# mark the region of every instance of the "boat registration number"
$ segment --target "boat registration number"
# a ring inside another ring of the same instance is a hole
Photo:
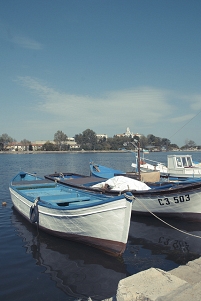
[[[164,197],[166,198],[159,198],[158,201],[160,205],[170,205],[172,203],[179,204],[177,203],[182,203],[188,201],[190,201],[190,197],[189,194],[184,195],[176,196],[172,198]],[[173,198],[173,202],[172,200]]]

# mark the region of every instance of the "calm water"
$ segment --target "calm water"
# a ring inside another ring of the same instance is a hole
[[[118,283],[121,279],[151,267],[160,268],[167,271],[196,258],[200,257],[201,251],[201,240],[175,230],[152,217],[132,217],[130,231],[126,250],[121,259],[116,259],[97,250],[80,244],[56,238],[39,231],[25,220],[13,209],[8,188],[10,179],[20,170],[35,172],[40,176],[57,171],[89,174],[89,161],[91,160],[97,163],[126,171],[132,171],[130,166],[135,156],[130,153],[79,153],[70,154],[25,154],[19,155],[15,154],[0,154],[0,242],[0,300],[42,301],[86,300],[89,296],[94,300],[101,300],[115,295]],[[183,223],[172,220],[166,220],[175,227],[196,235],[201,235],[201,225],[193,223]],[[167,153],[151,153],[145,156],[153,160],[166,162]],[[201,161],[201,152],[192,153],[194,160]],[[7,202],[7,207],[1,206],[2,202]]]

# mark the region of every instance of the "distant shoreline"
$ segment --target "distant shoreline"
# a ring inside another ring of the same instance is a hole
[[[95,151],[91,150],[92,151],[89,150],[85,151],[19,151],[21,152],[17,151],[13,152],[14,151],[0,151],[0,154],[31,154],[39,154],[43,153],[45,154],[49,154],[60,153],[58,154],[67,153],[98,153],[130,153],[130,151],[111,150],[110,151],[104,150],[100,151],[96,150]]]
[[[117,153],[130,153],[135,151],[131,151],[113,150],[87,150],[85,151],[0,151],[0,154],[11,154],[15,155],[20,154],[20,155],[27,154],[62,154],[67,153],[65,154],[80,153]],[[178,153],[181,152],[201,152],[201,150],[184,150],[182,151],[169,151],[172,152]],[[151,151],[154,153],[166,153],[166,151]]]

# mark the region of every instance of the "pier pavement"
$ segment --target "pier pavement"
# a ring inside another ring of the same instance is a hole
[[[106,301],[201,301],[201,258],[188,262],[186,265],[178,267],[168,272],[162,270],[157,268],[151,268],[147,270],[143,271],[121,280],[118,285],[116,295],[108,299],[103,300]]]

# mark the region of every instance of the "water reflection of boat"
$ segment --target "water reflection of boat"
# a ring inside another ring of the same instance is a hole
[[[193,260],[201,256],[201,227],[200,223],[194,223],[182,222],[178,220],[167,219],[165,220],[166,224],[159,220],[153,217],[149,217],[142,219],[142,217],[134,216],[131,220],[130,230],[129,235],[129,240],[127,249],[132,248],[133,245],[140,245],[144,249],[151,250],[152,256],[158,254],[165,255],[167,260],[169,260],[179,265],[186,264],[188,261]],[[166,267],[165,270],[169,270]],[[168,226],[171,225],[172,227]]]
[[[37,264],[46,268],[45,273],[48,273],[59,289],[66,293],[66,295],[85,300],[90,296],[94,300],[103,300],[115,295],[119,281],[128,276],[152,267],[161,269],[165,271],[171,270],[179,265],[184,265],[189,261],[200,257],[201,253],[201,240],[180,232],[164,224],[160,221],[152,217],[132,216],[131,223],[127,246],[121,260],[112,257],[100,251],[78,243],[63,240],[49,235],[39,230],[39,236],[36,229],[35,229],[15,211],[13,210],[12,221],[17,230],[19,235],[23,238],[23,243],[27,250],[27,253],[31,253]],[[193,235],[201,235],[201,224],[183,222],[176,220],[169,220],[165,220],[176,227]]]
[[[39,230],[39,235],[37,235],[37,231],[25,220],[21,216],[17,211],[13,210],[12,218],[12,222],[17,230],[19,236],[23,238],[23,242],[27,253],[31,253],[37,264],[45,267],[46,269],[45,273],[48,273],[53,281],[55,281],[57,286],[69,296],[80,298],[79,300],[86,300],[89,296],[94,300],[102,300],[110,297],[114,295],[120,280],[126,277],[126,270],[124,265],[121,261],[93,248],[74,242],[66,241],[56,237],[53,237]]]

